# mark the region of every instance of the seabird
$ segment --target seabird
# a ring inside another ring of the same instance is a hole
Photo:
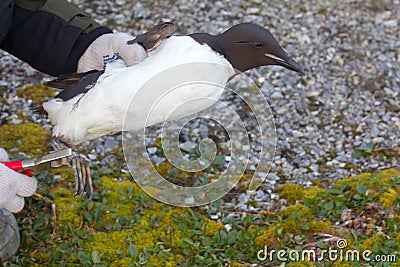
[[[101,136],[125,130],[136,130],[172,119],[180,118],[194,114],[209,107],[218,100],[223,91],[220,87],[210,86],[209,83],[224,85],[239,72],[243,72],[256,67],[271,65],[278,65],[302,74],[303,70],[301,66],[287,54],[268,30],[255,24],[249,23],[241,23],[230,28],[221,34],[215,35],[204,33],[198,33],[182,36],[171,36],[176,29],[169,24],[158,28],[144,36],[140,36],[127,43],[140,43],[149,53],[147,58],[135,65],[127,67],[121,62],[108,63],[105,70],[64,75],[49,84],[64,90],[53,99],[44,103],[43,106],[54,126],[53,135],[71,145],[76,145],[88,140],[92,140]],[[183,77],[183,81],[196,81],[196,83],[171,91],[172,80]],[[208,101],[189,102],[193,99],[208,99]],[[175,76],[167,71],[176,68]],[[173,116],[169,117],[171,111],[177,109]],[[154,107],[156,100],[165,95]],[[163,72],[168,73],[168,77],[162,76]],[[186,102],[191,104],[178,106]],[[151,87],[146,87],[150,80]],[[145,91],[139,90],[145,86]],[[199,80],[206,83],[199,84]],[[148,113],[152,108],[152,114]]]

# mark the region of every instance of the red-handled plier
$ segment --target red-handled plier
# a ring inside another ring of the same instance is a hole
[[[73,154],[71,148],[68,148],[58,151],[42,156],[34,158],[24,160],[7,162],[1,162],[6,166],[16,171],[20,171],[26,175],[31,176],[35,175],[43,171],[51,168],[55,168],[67,165],[67,166],[71,165],[70,158]]]
[[[76,187],[75,194],[81,196],[86,193],[86,199],[91,199],[93,194],[92,179],[91,181],[90,169],[87,161],[82,157],[76,153],[73,152],[71,148],[66,148],[61,150],[42,156],[35,158],[25,160],[9,162],[1,162],[6,166],[16,171],[20,171],[25,174],[29,176],[36,175],[43,171],[47,170],[51,168],[57,168],[63,166],[71,166],[74,172],[76,183]]]

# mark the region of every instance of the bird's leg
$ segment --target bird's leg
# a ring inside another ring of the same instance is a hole
[[[83,182],[84,182],[82,178],[82,171],[80,165],[80,160],[79,156],[75,155],[74,155],[71,160],[71,165],[74,173],[75,181],[75,195],[79,195],[82,196],[83,192],[82,187],[83,189]]]
[[[82,169],[84,170],[85,176],[84,190],[86,194],[86,198],[89,200],[91,200],[93,195],[93,189],[91,175],[90,168],[87,160],[83,159]]]
[[[92,182],[91,178],[89,165],[86,159],[76,153],[73,153],[76,155],[73,155],[71,164],[74,171],[74,173],[76,181],[76,186],[75,195],[77,195],[82,196],[85,192],[86,194],[86,198],[90,200],[91,198],[92,200],[93,191]]]
[[[88,200],[92,199],[93,191],[92,183],[89,165],[87,161],[84,157],[75,152],[74,151],[71,160],[71,166],[73,170],[75,178],[75,195],[82,196],[85,192]],[[57,138],[53,138],[56,148],[61,149],[69,147],[67,143]]]

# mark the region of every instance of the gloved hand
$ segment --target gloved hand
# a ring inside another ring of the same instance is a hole
[[[16,213],[22,210],[24,203],[24,198],[32,195],[36,191],[37,187],[37,182],[36,178],[27,176],[12,170],[1,163],[0,164],[0,208],[4,208],[11,212]],[[7,153],[4,149],[0,148],[0,162],[9,161],[9,157]]]
[[[131,66],[141,61],[147,57],[147,52],[139,43],[127,44],[127,42],[134,39],[134,37],[125,33],[108,33],[100,36],[88,47],[79,60],[78,65],[77,72],[85,72],[96,69],[97,70],[102,70],[108,62],[111,62],[121,57],[125,62],[127,66]]]

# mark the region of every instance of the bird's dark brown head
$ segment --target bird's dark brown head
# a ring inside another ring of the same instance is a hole
[[[266,29],[255,24],[249,23],[242,23],[232,27],[220,35],[215,36],[207,34],[196,33],[191,35],[193,38],[201,43],[205,43],[215,50],[223,55],[227,58],[234,68],[242,72],[254,68],[261,66],[274,65],[279,65],[302,74],[304,74],[303,68],[283,50],[272,34]]]

